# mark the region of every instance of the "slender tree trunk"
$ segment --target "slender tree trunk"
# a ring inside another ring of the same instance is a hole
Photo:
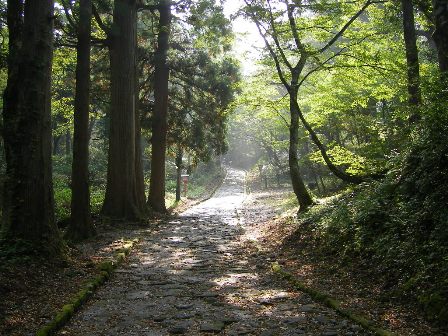
[[[90,38],[91,32],[92,0],[80,0],[79,11],[80,11],[77,35],[77,54],[76,77],[76,87],[74,109],[74,124],[72,174],[72,188],[71,211],[70,223],[65,236],[72,241],[80,241],[91,237],[95,235],[95,229],[91,218],[88,163],[89,161],[89,120],[90,86],[90,49],[91,45]]]
[[[319,173],[319,177],[322,187],[323,193],[326,193],[326,187],[323,179],[321,175]]]
[[[436,28],[433,34],[434,39],[436,44],[438,53],[439,67],[441,74],[442,79],[448,81],[448,0],[433,0],[433,8],[435,27]]]
[[[313,169],[312,175],[313,173],[314,182],[317,188],[319,193],[321,192],[321,189],[319,184],[318,177],[314,170]]]
[[[70,130],[67,130],[65,136],[65,153],[67,157],[71,155],[72,151],[72,147],[71,143],[72,143]]]
[[[90,142],[91,138],[92,140],[92,135],[94,127],[95,127],[96,121],[94,116],[93,115],[90,119],[89,123],[88,134],[89,144]]]
[[[141,212],[138,205],[136,186],[136,165],[135,154],[136,146],[135,141],[136,137],[135,126],[135,66],[136,26],[137,13],[135,0],[114,0],[113,26],[110,35],[111,95],[110,127],[109,142],[107,183],[105,199],[102,210],[103,214],[113,218],[135,220],[140,218]]]
[[[59,150],[59,145],[61,137],[62,136],[54,136],[53,139],[53,155],[54,155],[58,154]]]
[[[51,150],[52,134],[50,105],[51,69],[53,50],[53,12],[54,2],[50,0],[36,0],[23,2],[19,0],[8,0],[7,20],[9,32],[9,48],[7,88],[4,93],[4,140],[6,163],[6,181],[2,221],[2,235],[11,243],[18,241],[33,245],[35,249],[57,256],[62,250],[63,244],[54,221],[54,205],[52,179]]]
[[[155,103],[152,127],[152,147],[151,170],[151,180],[148,200],[148,204],[153,210],[164,213],[166,212],[165,199],[165,166],[166,148],[167,126],[168,92],[169,70],[167,63],[167,54],[169,46],[169,40],[171,20],[171,9],[169,0],[160,0],[159,5],[159,10],[160,16],[159,21],[158,46],[155,55],[154,63],[155,65],[155,91],[154,89]]]
[[[289,94],[290,96],[290,122],[289,133],[290,137],[289,144],[289,163],[291,182],[300,207],[299,211],[305,211],[313,202],[312,198],[305,185],[301,176],[298,161],[298,140],[299,118],[299,113],[298,106],[296,102],[297,98],[297,92],[294,92],[292,87]]]
[[[412,0],[401,0],[403,16],[403,30],[406,54],[407,68],[409,102],[410,106],[417,107],[421,102],[420,81],[419,62],[416,33],[415,27],[413,5]],[[418,111],[414,110],[410,121],[418,120],[419,116]]]
[[[182,169],[183,151],[181,146],[179,145],[177,150],[176,159],[176,168],[177,166],[176,173],[177,176],[176,181],[176,201],[180,201],[181,199],[181,187],[182,181],[181,179]]]
[[[276,172],[275,172],[277,184],[278,188],[279,187],[281,186],[280,179],[280,172],[282,169],[282,163],[275,150],[272,146],[265,141],[261,140],[262,145],[266,152],[270,160],[276,168]]]

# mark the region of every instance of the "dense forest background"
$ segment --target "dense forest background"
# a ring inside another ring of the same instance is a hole
[[[68,242],[77,242],[95,235],[95,218],[144,222],[145,218],[166,214],[171,202],[181,200],[181,173],[202,179],[202,187],[220,174],[223,162],[259,173],[266,186],[290,186],[300,207],[298,218],[312,230],[316,240],[329,253],[339,254],[341,260],[356,258],[366,259],[385,273],[396,295],[416,300],[430,319],[447,322],[448,272],[448,172],[448,4],[446,0],[356,1],[279,1],[245,0],[231,18],[243,18],[256,27],[264,43],[254,70],[242,76],[243,59],[232,48],[236,38],[221,1],[185,0],[178,1],[72,0],[0,1],[1,36],[0,79],[2,118],[0,168],[2,224],[0,250],[5,260],[19,256],[44,256],[63,260]]]
[[[139,219],[145,217],[147,201],[155,211],[165,212],[165,159],[171,177],[176,181],[176,162],[180,162],[178,172],[190,170],[201,161],[207,161],[225,151],[226,107],[233,98],[239,76],[237,62],[229,53],[232,39],[230,23],[224,16],[221,7],[206,1],[191,3],[187,2],[172,6],[170,2],[148,5],[134,3],[101,1],[96,3],[67,1],[56,3],[53,22],[54,29],[51,35],[33,36],[35,44],[25,57],[11,57],[12,53],[26,51],[13,49],[10,27],[9,40],[7,24],[18,28],[17,44],[22,42],[21,30],[36,28],[27,26],[26,16],[32,5],[19,1],[6,11],[6,3],[2,3],[2,88],[7,87],[4,98],[4,129],[8,129],[6,108],[13,75],[12,62],[21,72],[26,66],[39,67],[35,59],[39,44],[50,44],[54,40],[53,58],[46,56],[51,65],[51,88],[39,94],[51,100],[51,106],[45,106],[46,122],[41,125],[32,125],[30,118],[11,112],[11,122],[18,126],[9,130],[11,139],[21,134],[30,140],[28,133],[18,127],[21,122],[39,128],[30,132],[42,132],[51,137],[51,164],[48,153],[35,153],[40,159],[47,158],[43,166],[27,167],[29,178],[35,179],[40,170],[47,169],[50,176],[41,176],[49,187],[52,178],[55,194],[55,208],[56,222],[61,222],[72,216],[71,222],[82,223],[77,226],[70,226],[69,233],[76,240],[93,235],[90,217],[90,205],[94,212],[121,219]],[[39,240],[44,231],[53,231],[53,200],[46,200],[37,207],[47,207],[47,213],[42,220],[42,231],[30,238]],[[2,157],[3,180],[8,180],[7,168],[8,156],[6,140]],[[150,179],[150,172],[157,175],[151,177],[151,197],[146,201],[145,191]],[[35,151],[31,147],[29,156],[17,159],[28,161]],[[170,98],[168,102],[168,71],[170,71]],[[11,195],[7,197],[27,198],[32,196]],[[50,143],[44,143],[46,152],[50,150]],[[48,238],[54,244],[54,232]],[[13,221],[20,215],[11,214]],[[50,71],[37,68],[33,71]],[[174,187],[170,179],[170,191]],[[51,12],[43,14],[42,20]],[[17,79],[20,87],[22,78]]]

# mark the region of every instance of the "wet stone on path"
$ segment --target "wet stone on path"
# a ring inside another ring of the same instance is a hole
[[[246,251],[242,235],[251,228],[242,224],[244,220],[239,210],[243,208],[246,197],[244,193],[244,171],[229,169],[223,184],[212,198],[186,211],[176,219],[168,221],[143,238],[136,251],[132,253],[127,264],[118,270],[58,335],[131,335],[153,336],[180,335],[261,335],[265,336],[312,335],[371,335],[358,326],[346,321],[332,310],[312,301],[310,297],[302,293],[288,291],[287,284],[278,280],[268,271],[269,261],[256,258]]]

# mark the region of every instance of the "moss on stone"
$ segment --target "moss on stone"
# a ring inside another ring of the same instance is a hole
[[[93,294],[95,290],[108,280],[115,269],[124,261],[126,256],[130,253],[137,240],[126,242],[122,249],[115,256],[114,260],[108,260],[100,263],[98,266],[100,273],[87,283],[85,285],[73,298],[69,304],[64,305],[60,311],[56,315],[53,320],[43,327],[37,332],[36,336],[47,336],[55,334],[57,330],[61,329],[80,308]]]

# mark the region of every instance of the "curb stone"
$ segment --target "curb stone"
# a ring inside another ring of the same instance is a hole
[[[138,239],[133,239],[135,240],[125,242],[115,255],[113,260],[104,261],[98,265],[100,273],[86,284],[74,297],[71,302],[63,306],[62,308],[51,321],[37,331],[36,336],[46,336],[53,335],[64,326],[66,325],[71,318],[94,293],[99,287],[107,281],[118,266],[121,265],[126,258],[130,253],[135,245],[138,241]]]
[[[373,321],[369,320],[366,318],[341,307],[340,303],[335,299],[326,294],[310,287],[296,279],[292,274],[282,269],[278,262],[271,263],[271,268],[274,274],[287,281],[296,289],[310,295],[315,300],[334,310],[339,314],[358,324],[365,329],[374,332],[378,336],[397,336],[396,334],[384,329],[375,326]]]

